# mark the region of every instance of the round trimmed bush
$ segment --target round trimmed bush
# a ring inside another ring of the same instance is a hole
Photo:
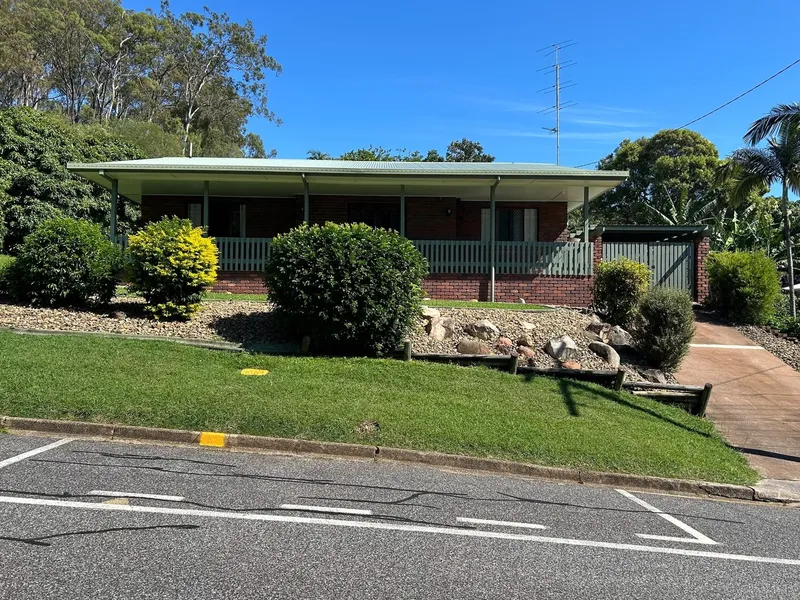
[[[123,265],[122,251],[105,237],[98,226],[87,221],[58,217],[44,222],[19,245],[16,259],[7,269],[5,278],[8,291],[17,300],[40,306],[88,306],[108,303],[114,295]]]
[[[781,293],[776,263],[762,252],[721,252],[711,254],[706,262],[709,280],[709,295],[707,301],[708,305],[733,322],[747,324],[767,324],[775,313],[776,302]]]
[[[609,323],[625,327],[633,321],[640,303],[649,286],[651,273],[648,267],[643,264],[624,257],[620,257],[612,261],[602,262],[598,265],[593,292],[594,306],[595,310],[605,317]]]
[[[0,297],[7,296],[10,294],[10,280],[11,268],[14,262],[14,258],[10,256],[0,254]]]
[[[156,319],[189,319],[199,308],[203,292],[217,280],[218,251],[212,239],[204,236],[202,228],[193,226],[190,220],[171,217],[149,224],[137,233],[129,236],[128,251],[130,262],[130,273],[131,289],[144,297],[147,311]]]
[[[419,309],[422,292],[422,281],[427,272],[427,263],[410,241],[393,231],[372,228],[363,224],[339,224],[328,223],[323,226],[301,226],[273,240],[270,259],[265,270],[264,281],[269,290],[269,296],[299,335],[310,335],[314,351],[332,354],[359,355],[380,355],[395,349],[402,341]]]
[[[678,367],[688,352],[695,329],[692,301],[688,294],[679,290],[664,288],[653,288],[646,293],[640,305],[636,320],[636,326],[633,332],[634,341],[639,351],[652,366],[667,371],[673,371]]]

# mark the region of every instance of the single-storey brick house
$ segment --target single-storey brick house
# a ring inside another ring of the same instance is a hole
[[[628,172],[587,170],[537,163],[455,163],[359,162],[326,160],[242,159],[181,157],[85,164],[69,163],[68,169],[112,191],[112,232],[115,228],[118,195],[140,204],[143,222],[173,214],[207,227],[220,250],[220,277],[215,289],[237,292],[262,292],[260,273],[268,257],[271,238],[302,223],[357,222],[394,229],[409,238],[429,261],[431,272],[424,285],[426,293],[433,298],[515,301],[522,296],[527,302],[588,306],[594,266],[603,256],[600,236],[590,236],[587,217],[589,201],[625,180]],[[584,227],[578,239],[570,239],[567,227],[569,211],[582,210]]]

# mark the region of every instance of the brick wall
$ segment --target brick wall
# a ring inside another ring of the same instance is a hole
[[[262,278],[261,273],[257,272],[231,271],[219,271],[218,278],[211,291],[220,292],[224,292],[254,294],[266,294],[266,290]]]
[[[710,250],[710,239],[706,237],[699,240],[695,241],[695,300],[701,304],[707,298],[709,291],[708,272],[707,274],[706,263]]]
[[[521,297],[528,303],[550,304],[568,306],[585,307],[591,304],[591,291],[594,277],[580,277],[529,275],[497,275],[495,281],[495,302],[515,302]],[[427,296],[436,299],[474,300],[490,301],[490,275],[444,274],[434,274],[425,279],[423,287]]]
[[[144,196],[142,199],[141,208],[142,222],[147,223],[157,221],[166,216],[176,216],[180,218],[188,218],[188,203],[203,203],[203,198],[172,196]]]

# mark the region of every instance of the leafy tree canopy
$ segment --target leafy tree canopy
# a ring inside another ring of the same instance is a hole
[[[267,37],[258,34],[249,20],[242,23],[232,22],[228,15],[204,9],[202,13],[173,14],[165,1],[158,12],[125,10],[119,0],[0,0],[0,108],[20,106],[61,113],[72,123],[103,123],[115,128],[116,122],[136,121],[161,127],[161,135],[146,126],[122,127],[119,134],[141,144],[149,157],[190,153],[209,156],[266,156],[261,138],[246,131],[247,118],[256,115],[280,122],[267,106],[267,76],[281,72],[281,66],[265,52]]]
[[[346,152],[335,158],[339,160],[362,161],[426,162],[493,162],[495,157],[483,152],[483,146],[479,143],[464,138],[460,140],[455,140],[448,145],[445,157],[442,157],[436,149],[432,149],[423,155],[419,150],[409,151],[405,149],[393,150],[371,145],[367,148],[362,148]],[[308,150],[307,157],[314,160],[334,159],[329,153],[318,150]]]
[[[726,196],[724,190],[716,180],[716,170],[720,163],[718,152],[714,144],[696,132],[684,129],[666,129],[653,136],[632,141],[625,138],[614,152],[598,162],[598,170],[629,170],[631,175],[625,182],[594,200],[591,207],[592,219],[605,224],[672,224],[679,225],[702,222],[712,219],[714,206]]]
[[[83,219],[103,225],[107,232],[111,197],[107,191],[92,183],[69,173],[65,168],[68,161],[86,162],[135,159],[145,157],[139,149],[100,127],[70,125],[61,115],[40,112],[30,108],[20,107],[0,111],[0,224],[0,233],[6,233],[0,244],[4,252],[10,252],[40,223],[50,218],[64,216]],[[138,218],[138,207],[124,202],[120,210],[120,231],[129,231]]]

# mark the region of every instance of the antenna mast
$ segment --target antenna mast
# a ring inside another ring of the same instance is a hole
[[[539,90],[540,93],[545,93],[554,92],[555,100],[554,105],[538,112],[544,114],[555,113],[556,126],[551,128],[545,127],[544,129],[555,135],[556,139],[556,165],[560,164],[560,135],[561,131],[560,120],[560,113],[562,109],[568,108],[577,104],[576,102],[568,102],[562,105],[561,100],[561,90],[575,86],[571,81],[561,83],[561,69],[576,65],[576,62],[570,60],[564,63],[560,63],[560,51],[577,43],[570,40],[569,40],[547,46],[539,50],[539,52],[549,50],[546,56],[554,55],[554,63],[544,68],[538,70],[548,72],[544,74],[554,73],[555,79],[555,84]]]

